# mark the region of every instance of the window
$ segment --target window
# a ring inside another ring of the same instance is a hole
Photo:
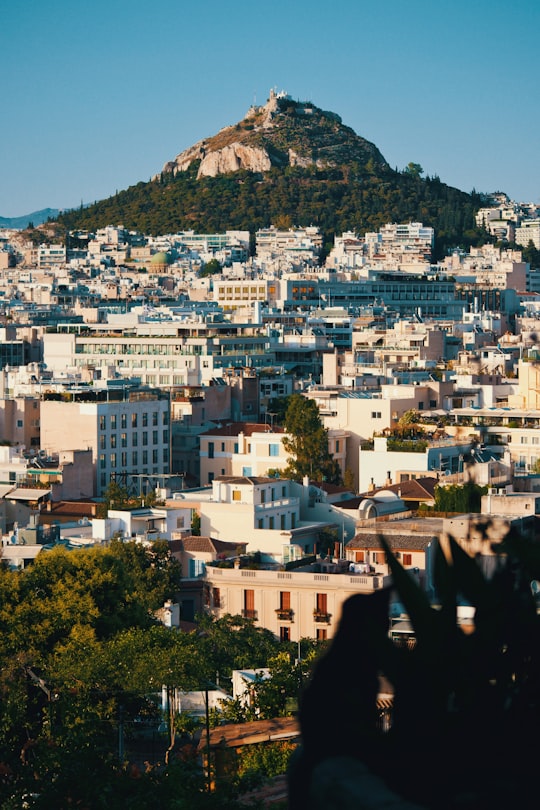
[[[132,436],[132,443],[133,447],[137,447],[138,445],[138,435],[137,433],[133,433]]]
[[[115,430],[117,426],[117,419],[116,414],[112,414],[110,418],[110,426],[112,430]]]
[[[148,433],[147,431],[143,431],[142,436],[142,442],[143,446],[148,445]]]
[[[232,493],[232,497],[233,501],[240,501],[241,499],[241,491],[239,490],[234,490]]]
[[[337,440],[335,442],[335,451],[337,454],[340,450],[340,442],[341,441]]]
[[[256,619],[257,615],[255,609],[255,594],[254,590],[250,589],[245,589],[243,594],[244,608],[242,614],[244,618],[252,619]]]
[[[225,442],[222,442],[221,445],[221,452],[225,452]]]
[[[121,413],[121,429],[126,429],[127,427],[127,416],[124,412],[122,415]]]
[[[131,424],[132,428],[137,428],[138,421],[137,417],[138,417],[137,413],[132,413],[131,416]]]
[[[263,504],[266,502],[266,492],[265,490],[261,490],[260,495],[260,503]]]
[[[371,412],[371,418],[374,419],[381,419],[382,417],[382,413],[380,412]]]
[[[208,458],[213,459],[214,457],[214,442],[209,442],[208,445]]]
[[[152,413],[152,424],[153,426],[157,426],[158,424],[158,412],[156,411]]]
[[[99,443],[100,449],[106,449],[106,436],[103,434],[100,435]]]
[[[111,453],[110,456],[110,464],[112,468],[116,467],[117,463],[117,457],[116,453]]]
[[[169,433],[167,429],[164,429],[163,432],[163,443],[166,444],[168,443],[169,439]]]
[[[148,425],[148,414],[147,412],[143,412],[142,417],[142,425],[143,427],[147,427]]]
[[[287,529],[286,528],[286,517],[283,513],[280,517],[280,526],[281,530]]]
[[[152,433],[152,444],[158,444],[159,440],[158,430],[153,430]]]
[[[327,639],[327,629],[325,628],[317,628],[316,633],[316,640],[319,641],[326,641]]]
[[[148,452],[147,450],[143,450],[142,455],[142,462],[143,466],[146,466],[148,463]]]
[[[248,477],[252,475],[252,468],[250,467],[243,467],[242,470],[242,474],[244,477]]]
[[[19,420],[21,419],[17,420],[17,426],[18,428],[22,428],[23,426],[23,420]]]
[[[274,516],[271,516],[269,519],[269,529],[273,530],[275,527],[274,525],[275,521]]]
[[[170,425],[169,424],[169,413],[167,412],[163,412],[162,417],[162,424],[166,426]]]
[[[189,577],[193,578],[201,576],[205,573],[205,564],[202,560],[196,559],[189,559]]]
[[[316,593],[316,609],[317,613],[324,614],[328,613],[327,606],[327,593]]]
[[[110,437],[110,447],[112,448],[116,448],[117,443],[117,439],[116,434],[112,434]]]
[[[385,554],[386,553],[378,551],[380,552],[372,552],[372,559],[373,563],[378,564],[384,564],[385,562]]]
[[[408,566],[412,565],[412,554],[408,553],[403,553],[402,558],[402,563],[404,566]]]
[[[138,465],[138,453],[137,451],[133,451],[132,454],[132,466],[136,468]]]
[[[282,498],[285,498],[287,494],[287,489],[285,485],[283,485],[282,488]]]
[[[127,447],[127,433],[121,433],[121,447]]]
[[[213,607],[217,608],[221,607],[221,600],[220,589],[216,587],[215,586],[212,590],[212,603]]]
[[[269,456],[275,457],[279,455],[279,444],[277,443],[272,443],[268,445],[269,449]]]
[[[355,554],[355,562],[358,563],[363,563],[365,560],[365,552],[363,551],[356,551]]]
[[[430,400],[430,401],[429,405],[430,409],[436,408],[437,406],[437,401],[435,400]]]
[[[106,468],[106,458],[105,454],[100,454],[99,458],[100,464],[100,468]]]
[[[152,452],[152,462],[154,465],[158,464],[158,451],[157,449],[153,449]]]
[[[291,596],[290,592],[280,592],[280,610],[291,610]]]
[[[99,424],[100,430],[105,430],[106,428],[106,417],[103,415],[102,414],[99,418]]]
[[[280,627],[280,641],[285,642],[286,640],[286,642],[290,641],[290,626],[288,625],[283,625],[281,626]]]
[[[121,454],[121,466],[124,468],[128,467],[127,466],[127,452],[123,451]]]

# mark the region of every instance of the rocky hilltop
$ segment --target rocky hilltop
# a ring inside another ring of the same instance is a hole
[[[266,105],[251,107],[245,117],[235,125],[226,127],[214,136],[198,142],[164,165],[163,172],[176,174],[187,170],[198,163],[197,177],[212,177],[242,170],[259,173],[268,171],[274,167],[298,166],[304,168],[312,166],[321,169],[353,162],[364,164],[369,160],[380,167],[388,165],[375,145],[359,136],[350,128],[343,125],[341,118],[334,113],[323,111],[310,102],[295,102],[288,94],[272,91]]]

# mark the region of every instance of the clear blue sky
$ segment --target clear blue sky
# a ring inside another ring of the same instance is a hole
[[[271,86],[336,113],[359,134],[376,144],[391,165],[402,169],[410,160],[421,164],[425,171],[462,190],[505,191],[516,200],[540,203],[540,110],[538,84],[540,0],[335,0],[249,0],[190,2],[175,0],[0,0],[2,43],[0,49],[0,216],[18,216],[47,207],[72,207],[103,198],[151,176],[183,149],[242,118],[252,103],[265,103]]]

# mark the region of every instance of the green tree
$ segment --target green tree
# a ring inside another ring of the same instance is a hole
[[[436,486],[434,496],[434,511],[463,513],[470,512],[480,512],[482,494],[483,495],[487,493],[487,487],[483,487],[470,481],[462,486],[457,485],[445,486]]]
[[[300,482],[306,474],[313,480],[335,483],[341,483],[341,472],[338,464],[329,453],[328,446],[328,432],[322,423],[316,402],[299,394],[293,394],[290,398],[285,416],[284,425],[287,435],[283,439],[283,446],[291,457],[284,472],[284,476]]]
[[[522,248],[522,255],[523,261],[528,262],[532,269],[536,269],[540,268],[540,251],[535,246],[531,239],[528,244],[525,248]]]
[[[350,467],[347,467],[344,474],[343,479],[343,483],[346,488],[352,492],[356,492],[356,481],[354,472],[352,471]]]
[[[199,513],[193,511],[192,517],[191,528],[191,532],[193,536],[200,536],[201,532],[201,518]]]
[[[217,259],[213,258],[204,264],[201,268],[199,272],[199,277],[205,277],[221,273],[222,267],[220,263]]]
[[[409,162],[405,169],[405,173],[415,178],[420,178],[424,174],[424,170],[420,164],[413,162]]]

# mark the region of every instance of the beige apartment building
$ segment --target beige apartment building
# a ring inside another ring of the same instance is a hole
[[[270,469],[282,470],[286,467],[289,457],[282,444],[284,433],[283,429],[278,427],[273,428],[269,425],[238,422],[233,422],[207,431],[200,436],[200,480],[202,485],[211,484],[216,477],[225,475],[246,476],[267,476]]]
[[[309,566],[294,570],[256,570],[207,566],[206,572],[208,611],[218,618],[226,614],[241,615],[254,620],[256,626],[267,628],[283,641],[299,641],[303,638],[322,640],[330,639],[335,635],[341,614],[343,604],[351,595],[372,593],[384,586],[386,579],[382,576],[349,572],[348,568],[329,562]]]
[[[268,424],[254,424],[238,422],[210,430],[200,436],[200,480],[202,485],[209,484],[218,476],[228,475],[243,476],[267,476],[270,471],[285,469],[290,456],[283,446],[283,439],[286,434],[282,428]],[[348,432],[337,427],[328,431],[328,451],[338,463],[343,474],[345,472]]]
[[[69,450],[92,450],[95,494],[102,495],[112,478],[126,483],[129,474],[154,476],[168,474],[170,467],[170,422],[169,396],[157,390],[133,390],[110,393],[111,400],[96,401],[96,395],[91,392],[74,393],[72,401],[44,396],[41,406],[41,447],[50,455]]]
[[[218,476],[213,480],[211,489],[197,490],[197,498],[201,521],[201,534],[224,541],[245,544],[249,553],[260,552],[267,561],[282,564],[302,560],[305,556],[315,553],[321,532],[336,526],[329,509],[324,520],[313,518],[301,520],[301,498],[295,494],[297,486],[288,479],[248,476]]]

